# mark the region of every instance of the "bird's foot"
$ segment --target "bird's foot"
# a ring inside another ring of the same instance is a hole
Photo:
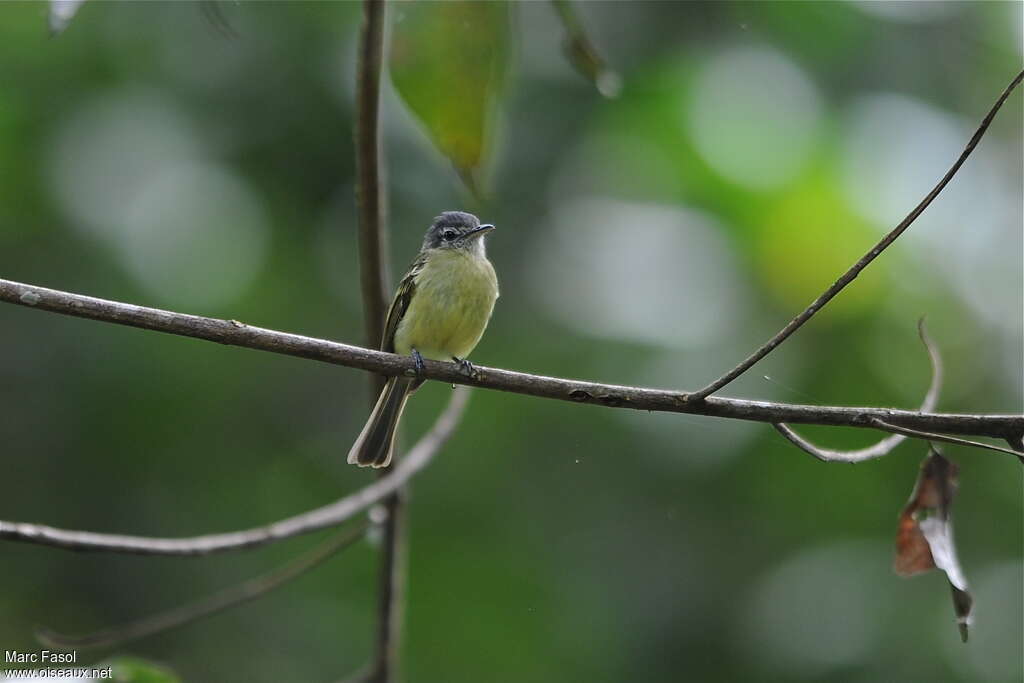
[[[460,371],[468,377],[475,379],[479,378],[480,374],[476,368],[468,359],[452,356],[453,361],[458,364]]]
[[[425,370],[424,360],[422,356],[419,351],[414,348],[411,353],[414,363],[415,372],[418,377],[422,375]]]

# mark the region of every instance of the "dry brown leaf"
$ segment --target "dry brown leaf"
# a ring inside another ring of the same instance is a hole
[[[943,457],[934,447],[923,462],[914,490],[900,515],[896,543],[895,571],[902,576],[911,576],[933,569],[942,569],[950,583],[957,622],[962,640],[967,641],[973,601],[957,557],[952,531],[950,510],[957,488],[958,466]]]

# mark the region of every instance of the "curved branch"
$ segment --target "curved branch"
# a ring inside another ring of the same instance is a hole
[[[869,447],[853,450],[837,450],[820,447],[801,436],[785,424],[777,423],[772,426],[792,443],[817,459],[828,462],[841,462],[854,463],[885,456],[906,439],[910,435],[897,433],[883,439]],[[936,407],[941,389],[943,374],[943,368],[940,354],[928,334],[923,316],[918,322],[918,330],[920,338],[928,353],[931,366],[931,383],[919,410],[928,413]]]
[[[310,551],[267,573],[230,587],[197,601],[127,623],[80,636],[65,635],[44,627],[37,629],[36,636],[46,646],[63,649],[84,649],[116,646],[197,621],[240,604],[251,601],[276,589],[301,576],[322,564],[363,537],[371,523],[365,520],[352,528],[341,532]]]
[[[0,540],[20,541],[79,551],[100,551],[133,554],[194,556],[261,546],[295,536],[338,525],[385,498],[404,485],[410,478],[427,465],[452,435],[462,415],[468,399],[468,390],[461,388],[454,391],[451,400],[432,428],[386,476],[331,504],[264,526],[241,531],[184,538],[154,538],[61,529],[38,524],[0,521]]]
[[[778,432],[795,446],[819,460],[825,462],[835,462],[856,463],[886,455],[907,438],[903,435],[894,434],[868,447],[854,450],[839,450],[818,446],[796,432],[790,427],[783,423],[777,423],[772,425]]]
[[[733,381],[782,343],[859,275],[876,257],[896,240],[921,214],[941,192],[955,175],[978,144],[990,125],[994,117],[1010,94],[1024,78],[1023,70],[1007,86],[985,117],[957,160],[938,183],[902,221],[805,309],[788,323],[784,328],[748,357],[720,378],[689,396],[691,400],[700,401]]]
[[[692,402],[684,392],[598,383],[542,376],[479,366],[477,375],[469,378],[457,364],[427,360],[422,376],[430,379],[571,402],[658,412],[673,412],[772,423],[814,424],[871,428],[870,419],[880,419],[889,424],[924,431],[1002,438],[1013,438],[1024,433],[1024,415],[919,413],[915,411],[870,407],[815,406],[715,397]],[[101,299],[0,279],[0,300],[42,310],[330,363],[390,375],[414,375],[413,361],[407,357],[326,340],[250,326],[237,321],[201,317]]]

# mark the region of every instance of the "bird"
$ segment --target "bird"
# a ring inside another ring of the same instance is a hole
[[[388,312],[380,346],[381,351],[413,356],[417,377],[396,376],[388,379],[365,425],[349,452],[347,462],[362,467],[384,468],[391,463],[397,426],[409,396],[425,381],[418,376],[424,368],[423,359],[454,361],[471,376],[477,372],[467,357],[478,344],[490,320],[499,292],[496,273],[486,255],[485,238],[496,226],[482,223],[472,214],[460,211],[446,211],[437,216],[425,234],[421,249],[400,282]]]

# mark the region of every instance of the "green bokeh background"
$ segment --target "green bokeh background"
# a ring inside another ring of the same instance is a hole
[[[694,389],[717,376],[784,323],[913,206],[946,169],[996,96],[1021,66],[1021,6],[1016,3],[607,3],[579,6],[594,42],[624,78],[621,98],[603,100],[560,54],[562,32],[546,2],[513,6],[511,63],[488,169],[491,199],[474,201],[385,80],[383,104],[393,276],[411,260],[432,215],[464,207],[499,225],[488,246],[503,286],[495,317],[473,360],[484,365],[618,383]],[[408,601],[402,669],[408,681],[938,680],[1017,681],[1023,676],[1021,467],[993,453],[946,448],[963,471],[954,513],[961,560],[975,594],[977,619],[970,644],[959,644],[945,579],[937,573],[905,581],[889,571],[896,516],[910,492],[925,446],[908,442],[888,458],[854,467],[817,463],[761,425],[610,410],[477,390],[459,434],[411,490]],[[63,36],[46,37],[44,3],[0,5],[0,277],[354,343],[362,343],[353,200],[352,92],[358,3],[224,3],[227,32],[197,3],[86,3]],[[324,504],[372,480],[343,460],[366,415],[367,381],[359,371],[0,305],[0,518],[111,532],[175,536],[252,527]],[[927,385],[927,364],[913,328],[925,313],[948,368],[943,411],[1022,411],[1021,95],[1016,92],[954,184],[903,238],[818,317],[724,394],[796,402],[914,406]],[[364,542],[318,570],[252,605],[79,662],[125,653],[167,663],[186,681],[332,681],[361,667],[373,645],[376,567],[373,542]],[[0,546],[0,650],[35,650],[35,625],[82,633],[172,606],[259,573],[318,542],[304,537],[262,549],[198,559],[79,554],[9,542]],[[428,428],[451,389],[430,383],[411,402],[404,425],[407,442]],[[865,445],[869,434],[809,428],[806,433],[836,447]]]

